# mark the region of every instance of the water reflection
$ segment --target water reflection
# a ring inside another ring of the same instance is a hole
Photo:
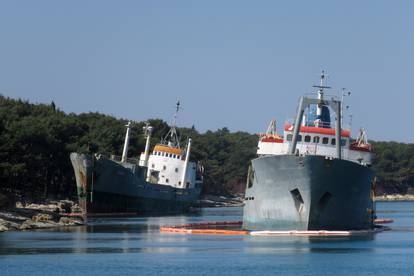
[[[188,216],[151,217],[113,218],[102,218],[90,220],[88,226],[72,227],[66,227],[33,231],[0,233],[0,255],[39,254],[91,254],[114,253],[124,254],[139,253],[166,253],[217,252],[226,252],[256,254],[290,254],[323,253],[327,254],[373,252],[377,247],[377,235],[372,234],[349,237],[271,237],[191,235],[168,233],[160,233],[159,226],[185,224],[206,221],[234,221],[241,220],[242,214],[242,208],[212,208],[204,209],[202,213]],[[413,218],[399,213],[401,220],[396,223],[392,224],[392,233],[407,242],[414,239],[406,233],[414,233]],[[380,233],[382,240],[395,238],[395,236]]]

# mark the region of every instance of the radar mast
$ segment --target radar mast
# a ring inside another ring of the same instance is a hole
[[[171,147],[181,148],[180,147],[179,140],[176,128],[176,122],[179,110],[181,109],[180,104],[181,106],[179,99],[176,104],[176,107],[172,122],[170,129],[162,141],[162,144],[165,144]]]
[[[329,127],[330,125],[329,111],[327,109],[324,104],[324,89],[330,89],[331,87],[324,84],[325,79],[327,76],[324,70],[322,70],[320,77],[320,85],[313,85],[313,87],[318,88],[318,100],[316,116],[317,118],[315,121],[315,126],[318,127]],[[326,111],[323,110],[325,109]]]

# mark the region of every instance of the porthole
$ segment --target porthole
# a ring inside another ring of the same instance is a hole
[[[175,172],[178,173],[178,168],[175,168]]]
[[[166,166],[164,164],[163,169],[164,170],[166,170]]]

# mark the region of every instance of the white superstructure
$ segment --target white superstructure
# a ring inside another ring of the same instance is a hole
[[[181,149],[175,125],[176,121],[176,117],[180,107],[180,102],[177,102],[176,110],[171,128],[165,137],[160,143],[156,145],[150,154],[148,151],[150,140],[151,131],[147,131],[146,151],[140,155],[140,165],[148,167],[147,172],[147,181],[151,183],[171,186],[179,189],[200,188],[203,181],[203,167],[196,162],[190,161],[191,145],[191,139],[188,139],[186,149]],[[150,126],[146,126],[147,130]]]
[[[322,71],[320,86],[313,86],[318,88],[317,98],[319,102],[316,108],[316,117],[309,121],[309,116],[304,116],[298,134],[295,154],[303,156],[308,155],[315,155],[324,156],[327,158],[336,158],[337,154],[337,139],[335,128],[331,128],[331,122],[329,118],[329,113],[328,106],[324,104],[324,89],[329,87],[323,85],[323,81],[325,76]],[[288,122],[284,126],[283,135],[279,136],[276,131],[276,122],[272,120],[266,133],[259,136],[257,155],[288,155],[292,145],[294,126]],[[350,130],[341,129],[341,155],[343,159],[358,163],[362,165],[370,166],[372,162],[372,147],[367,141],[366,135],[365,131],[361,129],[359,137],[354,142],[350,136]]]

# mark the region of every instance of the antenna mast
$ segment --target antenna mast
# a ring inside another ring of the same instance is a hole
[[[320,77],[320,85],[313,85],[313,87],[318,88],[318,99],[321,101],[323,101],[324,91],[324,89],[328,89],[332,87],[326,86],[324,85],[324,81],[327,76],[324,70],[322,70]]]
[[[320,119],[322,115],[322,110],[324,98],[324,89],[328,89],[332,87],[326,86],[324,85],[324,81],[327,76],[324,70],[322,70],[320,77],[320,85],[315,85],[312,87],[318,88],[318,99],[319,101],[317,107],[317,114],[316,114],[318,119],[315,121],[315,125],[316,127],[323,126],[324,122]]]
[[[178,114],[178,113],[181,108],[180,106],[181,104],[179,100],[177,100],[175,112],[173,116],[173,118],[170,130],[169,131],[163,140],[163,143],[168,144],[168,146],[180,148],[180,146],[177,132],[176,127],[176,122]]]
[[[178,113],[180,109],[180,102],[181,101],[177,100],[175,113],[174,114],[172,123],[172,127],[175,128],[176,124],[176,121]]]

